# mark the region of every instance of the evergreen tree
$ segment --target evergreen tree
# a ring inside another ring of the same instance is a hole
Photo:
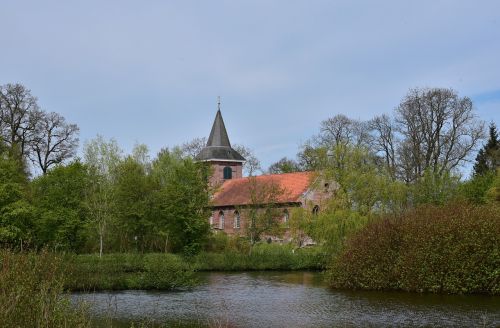
[[[495,172],[498,167],[500,167],[500,142],[496,128],[496,125],[492,122],[489,128],[489,137],[488,141],[484,147],[480,149],[476,158],[476,162],[474,166],[474,176],[483,175],[487,173]]]

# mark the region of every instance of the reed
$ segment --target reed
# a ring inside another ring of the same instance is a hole
[[[5,327],[91,327],[85,306],[73,306],[64,292],[65,270],[61,256],[44,251],[40,253],[25,253],[17,254],[5,249],[0,251],[0,326]]]

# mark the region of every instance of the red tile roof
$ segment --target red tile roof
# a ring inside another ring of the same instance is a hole
[[[236,179],[226,180],[220,188],[215,194],[212,203],[213,206],[232,206],[271,203],[295,203],[300,202],[300,198],[307,190],[312,182],[313,172],[297,172],[291,173],[267,175],[263,175],[255,177],[248,177]],[[281,192],[272,192],[266,191],[273,187]],[[273,198],[268,196],[274,194]]]

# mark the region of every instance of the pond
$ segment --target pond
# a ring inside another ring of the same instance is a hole
[[[392,292],[341,291],[331,290],[323,283],[321,274],[312,272],[245,272],[243,273],[209,273],[201,274],[202,284],[189,291],[167,292],[133,291],[85,293],[76,293],[71,296],[75,302],[83,300],[89,302],[92,313],[102,325],[112,319],[115,326],[128,325],[133,322],[146,322],[152,324],[165,324],[178,327],[198,327],[202,326],[219,327],[383,327],[390,326],[429,327],[500,327],[500,298],[480,295],[441,295]]]

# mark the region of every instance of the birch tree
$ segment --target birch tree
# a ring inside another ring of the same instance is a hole
[[[108,225],[113,217],[113,207],[114,195],[113,186],[115,174],[115,170],[123,153],[114,139],[107,141],[101,136],[97,136],[96,138],[86,143],[84,147],[84,159],[89,169],[90,182],[86,197],[86,201],[91,218],[91,222],[96,226],[99,239],[99,256],[102,256],[104,245],[104,239]]]

